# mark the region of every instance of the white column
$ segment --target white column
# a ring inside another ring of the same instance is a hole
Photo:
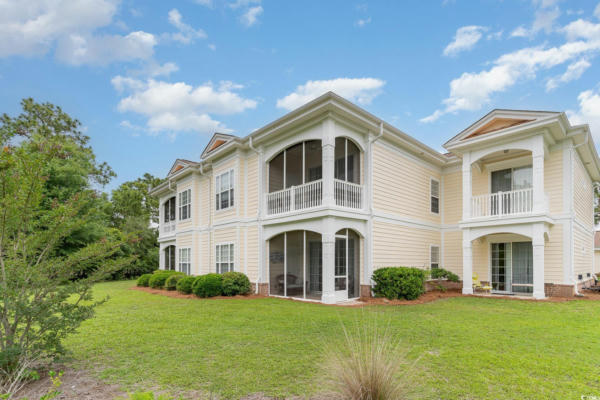
[[[466,152],[468,153],[463,154],[462,175],[462,188],[463,210],[463,215],[462,219],[465,220],[469,219],[471,215],[471,208],[472,186],[472,179],[471,158],[470,152]]]
[[[335,273],[335,233],[326,233],[322,235],[322,263],[323,267],[322,274],[322,302],[328,304],[333,304],[336,302],[334,277]]]
[[[545,208],[544,181],[544,139],[541,135],[535,139],[535,142],[532,151],[532,169],[533,191],[533,213],[541,213],[547,211]]]
[[[543,223],[536,223],[533,228],[533,236],[532,240],[533,252],[533,297],[537,299],[541,299],[545,298],[544,281],[544,253],[545,245]]]
[[[470,230],[466,228],[463,232],[463,285],[462,294],[473,294],[473,290],[472,279],[473,275],[472,254],[472,242],[470,239]]]
[[[335,140],[335,122],[331,119],[326,119],[323,123],[322,150],[322,170],[323,192],[323,206],[335,206],[334,189],[334,184]]]

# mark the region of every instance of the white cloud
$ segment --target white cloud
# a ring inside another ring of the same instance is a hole
[[[519,26],[512,31],[510,35],[512,37],[525,37],[529,36],[529,31],[525,28],[523,26]]]
[[[595,16],[599,19],[600,19],[600,2],[596,7],[594,13]]]
[[[594,136],[595,143],[600,143],[600,91],[588,90],[587,91],[581,92],[578,97],[579,105],[579,109],[576,111],[567,111],[568,118],[572,124],[589,124],[591,131]]]
[[[229,7],[233,9],[237,9],[241,7],[248,7],[254,4],[260,4],[262,0],[238,0],[234,2],[229,4]]]
[[[500,40],[502,37],[504,32],[505,31],[501,30],[500,31],[489,33],[486,37],[487,40]]]
[[[209,134],[218,130],[223,132],[230,131],[222,122],[213,119],[212,115],[227,115],[240,113],[246,110],[255,108],[258,103],[254,100],[244,98],[235,92],[243,87],[228,81],[223,81],[216,87],[210,82],[194,87],[183,82],[173,83],[151,79],[143,81],[125,77],[116,76],[111,81],[115,89],[119,92],[129,91],[128,95],[120,100],[118,107],[119,112],[132,112],[145,116],[148,131],[152,133],[189,131]]]
[[[213,51],[216,51],[217,48],[215,44],[208,44],[208,48]]]
[[[257,6],[253,7],[250,7],[240,18],[240,20],[245,26],[250,27],[254,25],[258,22],[258,17],[263,13],[263,9],[262,6]]]
[[[596,52],[600,49],[600,40],[594,34],[596,28],[600,29],[600,25],[595,28],[584,32],[578,29],[570,29],[566,31],[568,36],[575,37],[583,37],[588,40],[568,41],[562,45],[548,48],[543,46],[524,48],[514,52],[505,54],[494,61],[491,68],[477,73],[466,72],[450,82],[450,96],[442,101],[445,107],[420,120],[424,122],[433,122],[444,114],[464,110],[477,110],[490,101],[490,97],[495,93],[504,91],[514,85],[519,81],[534,78],[539,70],[546,70]]]
[[[110,25],[116,13],[118,4],[118,0],[29,0],[25,3],[14,1],[0,1],[0,57],[19,55],[29,56],[44,55],[56,46],[58,58],[70,64],[105,64],[115,61],[127,61],[149,57],[153,52],[153,47],[156,43],[153,35],[145,32],[132,32],[127,35],[93,35],[97,29]]]
[[[125,36],[117,35],[108,35],[98,36],[73,34],[59,41],[56,51],[56,57],[66,63],[74,65],[90,64],[97,65],[105,65],[117,61],[130,61],[138,59],[148,59],[153,55],[154,47],[157,42],[154,35],[141,31],[133,32]]]
[[[170,34],[169,37],[173,40],[186,44],[192,43],[197,38],[203,39],[207,37],[206,33],[201,29],[194,29],[189,25],[183,22],[182,16],[177,9],[173,9],[169,11],[168,16],[169,23],[178,29],[177,33]]]
[[[592,65],[585,59],[581,59],[573,63],[568,66],[566,71],[560,76],[549,79],[546,84],[546,91],[550,91],[556,88],[563,83],[567,83],[571,81],[579,79],[584,72]]]
[[[361,28],[371,23],[371,17],[367,17],[369,18],[360,19],[356,21],[355,25],[360,28]]]
[[[481,26],[470,25],[472,26],[465,26],[458,28],[454,37],[453,41],[447,45],[443,52],[444,55],[449,56],[453,56],[463,51],[469,50],[473,48],[476,43],[482,38],[482,33],[488,29]]]
[[[546,33],[550,33],[555,30],[557,18],[561,15],[560,9],[556,5],[557,1],[550,0],[544,1],[534,0],[533,4],[536,9],[534,16],[534,21],[529,29],[522,26],[517,27],[511,34],[511,37],[525,37],[532,38],[542,30]]]
[[[198,4],[209,8],[213,8],[214,5],[212,0],[194,0],[194,2]]]
[[[373,78],[339,78],[330,80],[308,81],[306,84],[297,86],[296,90],[283,98],[277,100],[277,107],[289,110],[292,110],[312,100],[329,91],[332,91],[345,98],[363,105],[370,104],[375,97],[381,93],[381,89],[385,85],[385,81]]]

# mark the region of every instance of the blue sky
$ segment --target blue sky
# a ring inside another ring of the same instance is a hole
[[[107,161],[119,175],[106,189],[149,172],[164,177],[175,158],[197,159],[214,130],[243,136],[331,89],[439,151],[445,141],[495,107],[567,111],[573,123],[589,122],[598,144],[600,140],[600,2],[591,1],[528,0],[480,1],[453,0],[425,1],[355,1],[184,0],[176,1],[100,0],[30,0],[26,2],[0,0],[0,111],[15,115],[24,96],[54,103],[81,120],[100,161]]]

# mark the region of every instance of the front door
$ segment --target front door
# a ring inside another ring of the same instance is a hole
[[[336,301],[343,301],[348,299],[348,264],[347,241],[347,236],[336,236],[335,247],[335,271],[334,280]]]

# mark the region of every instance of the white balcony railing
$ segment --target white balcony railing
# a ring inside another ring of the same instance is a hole
[[[496,217],[525,214],[533,212],[533,188],[504,192],[500,192],[475,196],[471,198],[471,218]]]
[[[161,232],[163,235],[166,234],[174,233],[176,229],[176,221],[171,221],[169,222],[163,222],[161,225]]]
[[[322,205],[322,179],[297,186],[293,186],[289,188],[267,194],[267,214],[270,215],[283,213],[315,207]]]
[[[334,182],[335,200],[337,206],[345,207],[350,208],[361,209],[363,202],[363,189],[362,185],[357,184],[336,179]]]

